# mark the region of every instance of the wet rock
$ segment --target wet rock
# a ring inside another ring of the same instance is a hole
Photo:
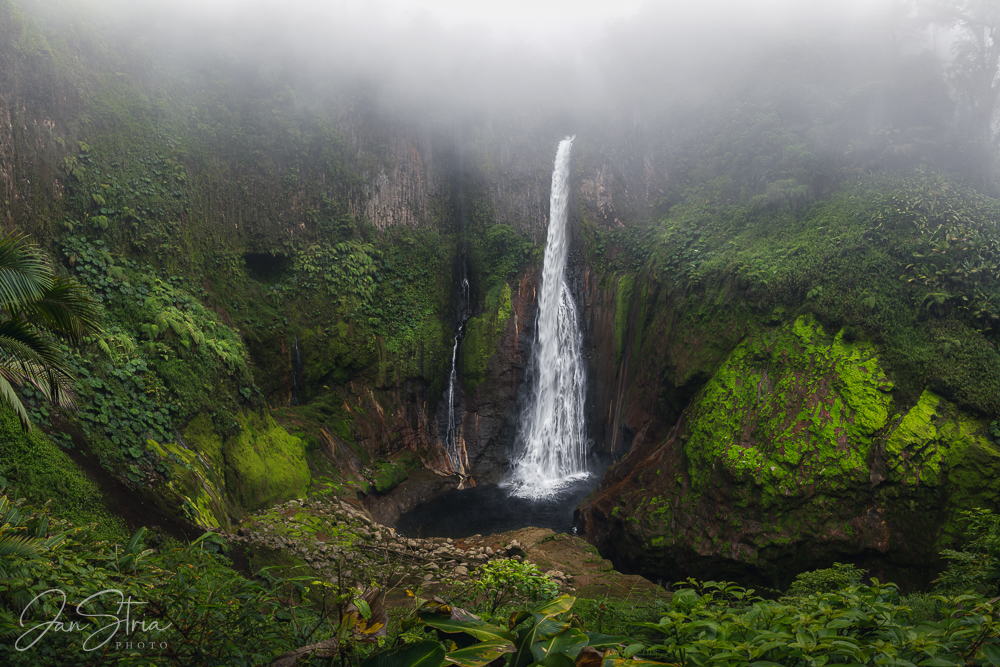
[[[420,469],[411,472],[406,480],[385,495],[373,494],[364,499],[365,506],[375,521],[385,525],[395,524],[401,515],[449,490],[458,488],[461,479],[456,475],[443,476],[432,470]]]
[[[523,545],[518,540],[513,540],[504,547],[504,553],[507,557],[514,558],[522,558],[527,555]]]

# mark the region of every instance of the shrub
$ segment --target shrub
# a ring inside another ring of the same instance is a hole
[[[962,550],[944,550],[941,555],[951,563],[937,581],[939,589],[946,592],[955,593],[971,592],[990,597],[1000,594],[1000,516],[987,509],[978,508],[963,512],[967,522],[966,531],[968,540]]]
[[[533,564],[512,559],[496,559],[481,566],[474,571],[468,585],[456,594],[456,599],[491,618],[495,616],[499,610],[505,607],[549,600],[558,594],[558,586],[541,572]]]

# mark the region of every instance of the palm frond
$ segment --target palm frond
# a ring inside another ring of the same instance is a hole
[[[40,298],[52,280],[51,268],[35,246],[29,243],[24,235],[16,233],[10,233],[0,239],[0,304],[9,309],[20,307]]]
[[[51,366],[57,369],[63,374],[70,375],[71,371],[64,352],[51,338],[42,334],[31,323],[21,319],[0,322],[0,360],[9,359],[11,364],[22,360],[38,366]]]
[[[22,522],[22,515],[21,511],[17,505],[10,502],[7,496],[0,496],[0,534],[8,526],[19,526]]]
[[[12,406],[26,431],[31,425],[27,410],[16,393],[16,388],[29,384],[38,388],[45,397],[61,406],[73,405],[72,382],[73,374],[64,350],[58,346],[54,337],[58,337],[74,345],[80,345],[88,335],[101,333],[99,305],[85,287],[70,277],[56,275],[41,251],[22,234],[13,233],[0,237],[0,403],[5,402]]]
[[[39,298],[21,306],[18,311],[23,317],[35,325],[63,338],[73,344],[79,344],[84,336],[102,333],[99,304],[82,285],[69,277],[59,276],[52,279],[52,284],[45,288]]]
[[[26,409],[15,392],[14,388],[30,384],[39,390],[47,400],[64,407],[74,405],[72,374],[63,354],[51,339],[39,334],[31,325],[23,320],[9,320],[0,324],[0,400],[6,401],[13,407],[25,429],[30,429],[30,421]]]
[[[7,378],[0,374],[0,402],[4,402],[11,406],[20,421],[22,428],[26,431],[31,430],[31,425],[30,416],[26,408],[15,391],[13,386]]]
[[[41,555],[40,545],[43,541],[29,536],[0,535],[0,557],[10,557],[30,559],[36,558]]]

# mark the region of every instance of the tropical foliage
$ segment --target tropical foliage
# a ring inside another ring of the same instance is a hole
[[[27,409],[16,392],[16,388],[31,385],[53,402],[65,406],[73,403],[72,376],[65,350],[59,342],[78,345],[88,336],[100,331],[98,306],[86,289],[70,277],[58,275],[42,253],[21,234],[11,233],[0,238],[0,399],[14,408],[24,428],[30,428],[31,422]]]
[[[632,625],[603,623],[596,610],[636,608],[636,601],[579,600],[567,595],[553,597],[547,587],[542,601],[530,607],[523,597],[499,609],[490,595],[472,598],[464,609],[439,598],[423,599],[411,593],[396,611],[385,603],[394,583],[362,589],[264,569],[251,579],[229,567],[226,542],[210,532],[186,546],[139,530],[121,545],[100,540],[91,527],[75,527],[52,517],[50,511],[0,497],[0,648],[11,665],[334,665],[369,667],[443,666],[482,667],[491,663],[512,667],[621,667],[660,664],[692,666],[857,665],[916,665],[935,667],[996,664],[1000,656],[1000,604],[975,591],[982,580],[976,562],[996,541],[997,516],[984,510],[971,513],[966,551],[945,554],[958,565],[933,594],[902,596],[894,584],[861,581],[863,572],[847,564],[801,575],[781,600],[765,599],[752,590],[724,582],[680,582],[669,601],[649,602],[644,617],[631,616]],[[533,567],[491,568],[477,578],[504,590],[534,578]],[[100,619],[115,617],[118,598],[134,600],[133,619],[145,623],[130,636]],[[57,615],[64,594],[63,631],[32,630]],[[81,616],[69,608],[104,590],[121,593],[92,599],[81,611],[112,616]],[[93,637],[89,652],[81,647],[86,637]]]
[[[978,508],[963,513],[967,521],[966,530],[967,542],[961,550],[949,549],[943,551],[942,555],[950,563],[939,579],[940,586],[947,590],[957,592],[972,591],[983,596],[994,597],[1000,594],[1000,516],[990,511]]]

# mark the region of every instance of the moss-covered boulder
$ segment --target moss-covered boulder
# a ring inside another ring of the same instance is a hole
[[[306,461],[304,444],[302,440],[289,434],[268,416],[251,415],[239,417],[239,432],[225,441],[224,448],[226,487],[243,507],[253,509],[270,506],[290,499],[304,496],[310,481],[310,472]]]
[[[783,326],[754,332],[736,347],[696,396],[667,440],[638,438],[632,451],[609,471],[600,490],[580,507],[588,536],[620,566],[671,580],[690,575],[728,576],[780,586],[796,571],[838,559],[851,559],[884,568],[931,565],[938,550],[951,539],[952,522],[960,509],[993,502],[1000,492],[1000,449],[989,440],[987,425],[927,390],[915,405],[899,405],[873,346],[828,333],[808,315]]]
[[[238,417],[236,431],[227,438],[219,433],[208,416],[202,414],[190,422],[176,442],[149,441],[149,448],[160,456],[160,464],[167,473],[159,495],[176,504],[175,513],[207,529],[229,528],[232,519],[246,511],[268,506],[305,495],[311,479],[305,455],[305,445],[301,439],[291,435],[268,415],[249,414]]]
[[[990,438],[985,420],[975,418],[961,411],[953,404],[930,391],[925,391],[917,403],[905,414],[885,440],[884,453],[887,482],[901,493],[914,492],[921,489],[946,492],[951,505],[964,508],[993,506],[1000,497],[1000,447]]]
[[[783,499],[803,488],[841,491],[867,480],[872,437],[888,424],[892,384],[879,366],[874,350],[863,343],[846,343],[840,335],[831,340],[811,318],[801,316],[792,326],[755,335],[736,348],[708,382],[690,416],[683,446],[693,484],[698,490],[710,484],[717,471],[731,483],[747,483],[760,489],[754,503],[764,508],[783,504]]]

